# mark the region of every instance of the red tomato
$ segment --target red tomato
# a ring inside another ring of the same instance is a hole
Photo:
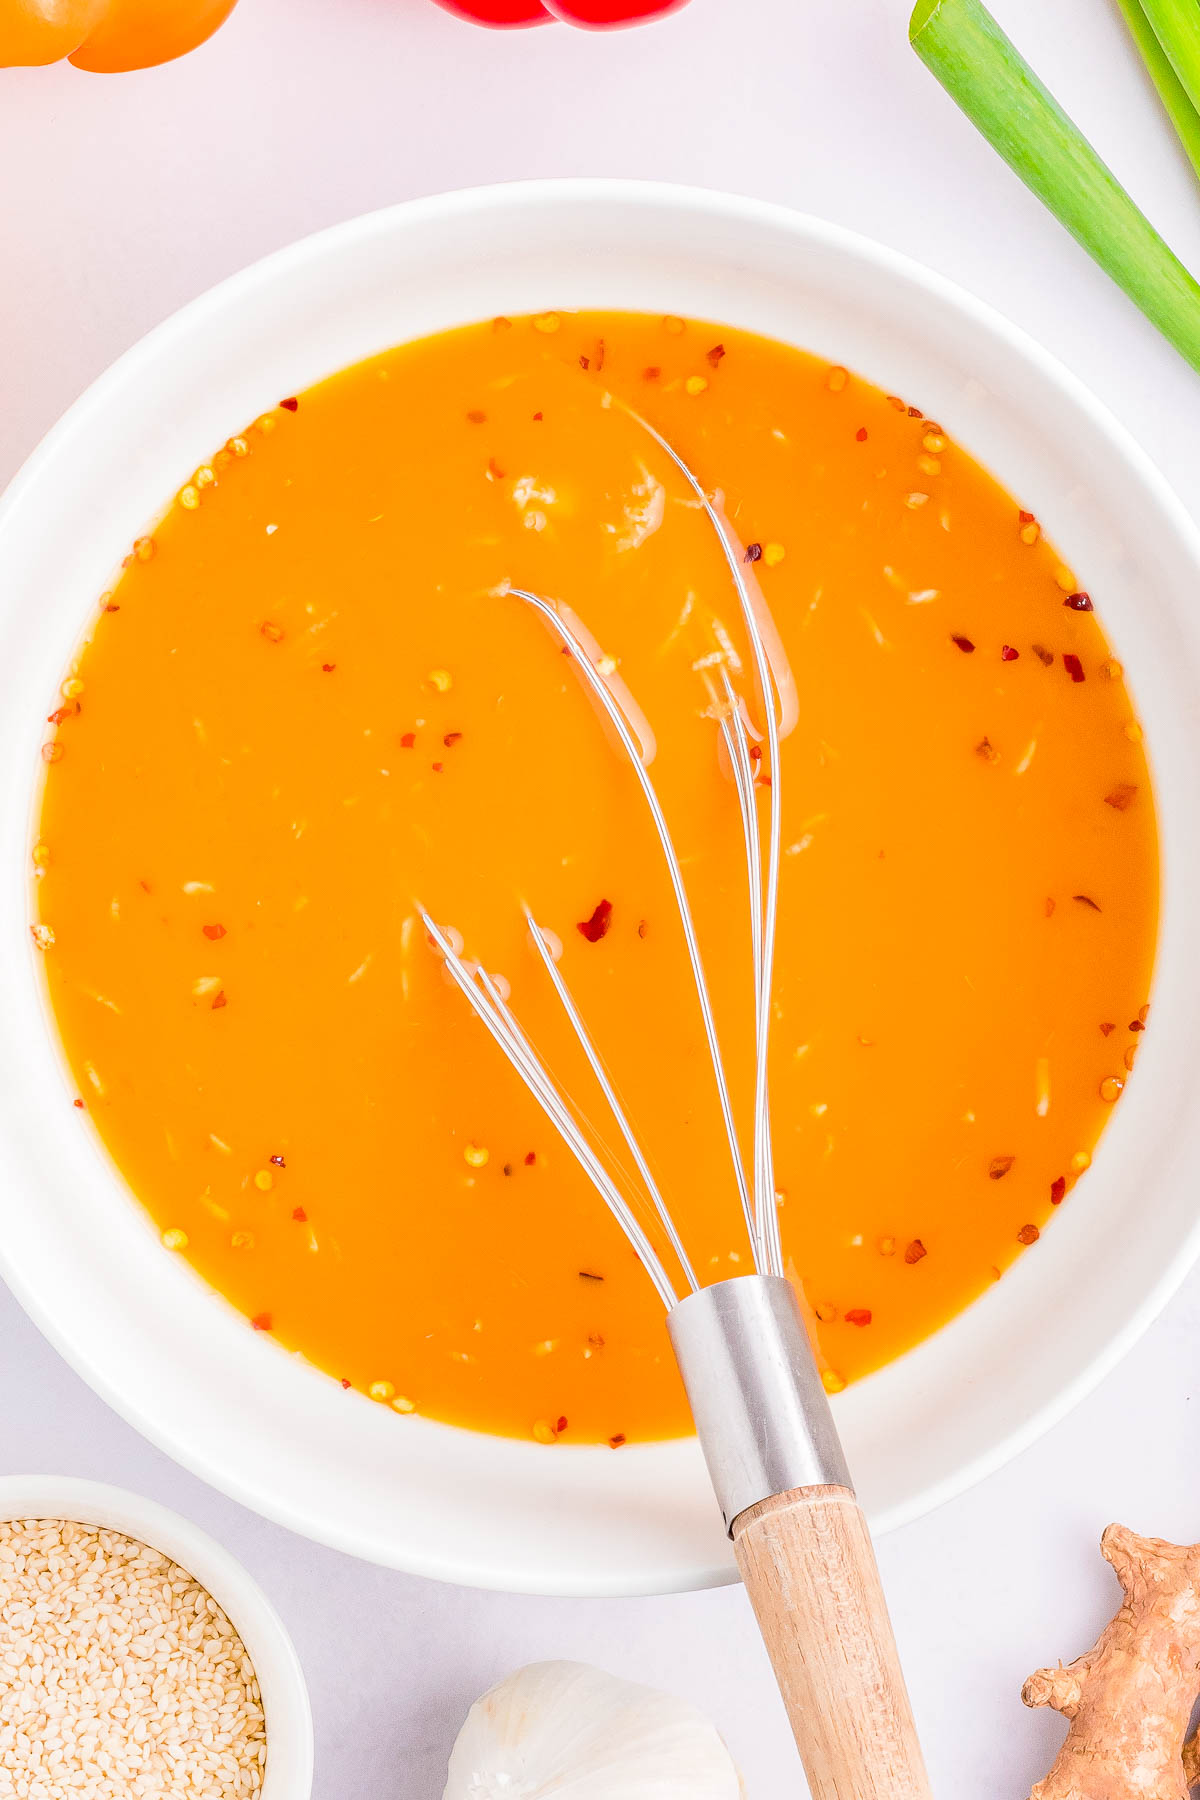
[[[604,29],[642,23],[670,13],[685,4],[687,0],[546,0],[546,4],[554,16],[572,25],[594,29]]]
[[[444,9],[459,17],[497,28],[508,28],[530,26],[551,22],[551,15],[539,0],[437,0]]]

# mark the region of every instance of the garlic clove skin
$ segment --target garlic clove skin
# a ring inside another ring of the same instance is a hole
[[[494,1687],[472,1706],[452,1751],[442,1800],[673,1800],[743,1800],[744,1790],[733,1760],[712,1723],[690,1703],[660,1691],[624,1680],[585,1664],[561,1661],[528,1665]]]

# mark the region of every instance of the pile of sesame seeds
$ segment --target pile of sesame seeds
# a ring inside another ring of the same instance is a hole
[[[260,1792],[266,1765],[265,1725],[256,1675],[241,1640],[219,1605],[195,1579],[161,1552],[117,1532],[53,1518],[0,1522],[0,1794],[13,1800],[238,1800]]]

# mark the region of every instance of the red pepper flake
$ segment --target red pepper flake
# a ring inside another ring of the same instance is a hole
[[[51,764],[61,761],[65,753],[64,745],[56,741],[51,741],[43,744],[41,748],[41,756],[46,763]]]
[[[1052,897],[1047,897],[1044,902],[1044,914],[1046,918],[1050,918],[1054,913],[1056,909],[1056,900]]]
[[[1109,1036],[1116,1029],[1115,1022],[1100,1022],[1100,1031],[1104,1037]]]
[[[586,355],[582,354],[578,358],[580,367],[584,370],[588,370],[590,365],[589,359]]]
[[[1089,595],[1085,592],[1080,591],[1066,596],[1063,601],[1064,607],[1079,612],[1090,612],[1094,610],[1092,601]]]
[[[1051,1204],[1056,1206],[1062,1203],[1065,1196],[1067,1185],[1065,1177],[1060,1176],[1054,1179],[1050,1187],[1050,1198]]]
[[[724,357],[726,353],[723,343],[716,343],[706,354],[706,359],[710,366],[716,368]]]
[[[1023,1245],[1031,1245],[1039,1239],[1040,1235],[1039,1228],[1034,1224],[1028,1223],[1021,1227],[1017,1234],[1017,1241]]]
[[[401,734],[399,741],[400,747],[406,749],[412,749],[415,745],[416,734],[412,730]]]
[[[335,671],[336,665],[332,663],[325,663],[321,665],[322,671],[327,673]]]
[[[1086,894],[1077,894],[1072,897],[1074,901],[1093,911],[1099,913],[1102,909],[1096,901]]]
[[[951,640],[959,650],[966,654],[970,654],[974,652],[975,646],[974,642],[964,635],[952,634]]]
[[[989,1178],[993,1180],[999,1180],[1011,1170],[1016,1160],[1014,1155],[1004,1155],[992,1159],[989,1164],[988,1169]]]
[[[77,1097],[73,1101],[73,1105],[75,1109],[85,1110],[85,1104],[82,1098]]]
[[[440,761],[436,761],[431,764],[432,772],[439,773],[443,772],[444,764]]]
[[[284,628],[277,623],[269,620],[263,622],[260,626],[260,632],[269,642],[276,643],[282,641],[285,635]]]
[[[1054,660],[1053,653],[1045,647],[1039,644],[1034,644],[1032,647],[1034,653],[1045,667],[1051,666]]]
[[[486,422],[487,416],[483,410],[473,409],[467,411],[466,416],[467,420],[472,423],[478,425]]]
[[[293,1209],[291,1216],[293,1221],[303,1223],[307,1222],[308,1216],[304,1208],[299,1206]]]
[[[1104,797],[1105,804],[1119,811],[1127,810],[1136,796],[1138,791],[1137,784],[1120,783]]]
[[[568,1420],[566,1416],[560,1416],[555,1423],[554,1430],[560,1435],[568,1429]]]
[[[286,1168],[286,1163],[285,1158],[281,1155],[277,1154],[272,1154],[268,1159],[271,1165],[280,1168]]]
[[[618,1433],[609,1437],[608,1442],[611,1448],[618,1449],[624,1446],[627,1441],[625,1433]]]
[[[650,366],[643,370],[642,378],[647,381],[655,381],[659,379],[661,375],[661,369],[657,366]]]
[[[856,430],[855,437],[857,442],[861,443],[868,441],[868,432],[866,427],[861,427]]]
[[[224,990],[219,990],[212,1000],[210,1010],[219,1010],[227,1007],[227,999]]]
[[[646,939],[649,929],[647,920],[643,918],[638,922],[637,933],[639,939]]]
[[[487,472],[491,479],[497,481],[505,479],[505,472],[497,463],[494,457],[489,459],[487,467]]]
[[[894,409],[902,413],[906,412],[906,403],[897,395],[886,395],[887,403]]]
[[[914,1239],[908,1245],[904,1254],[905,1263],[911,1265],[916,1264],[928,1254],[926,1248],[920,1239]]]
[[[272,1327],[272,1314],[264,1312],[252,1317],[251,1322],[254,1331],[269,1331]]]
[[[612,913],[612,904],[606,899],[600,899],[589,919],[577,923],[577,929],[588,942],[594,943],[600,941],[610,929]]]
[[[911,405],[906,408],[908,418],[922,418],[923,414],[921,410]]]
[[[1019,522],[1024,525],[1035,522],[1035,514],[1024,510],[1019,510]]]
[[[1064,666],[1074,683],[1081,683],[1085,680],[1085,676],[1082,664],[1078,656],[1073,653],[1064,653],[1062,658]]]
[[[1003,645],[1001,651],[1001,659],[1005,662],[1010,662],[1018,659],[1020,654],[1017,648],[1007,645]]]
[[[1129,1031],[1136,1033],[1144,1031],[1146,1027],[1145,1021],[1139,1018],[1130,1021],[1128,1027]]]
[[[443,743],[445,747],[449,748],[453,746],[463,738],[463,731],[452,731],[445,734],[443,738]]]
[[[343,1390],[349,1390],[352,1386],[351,1381],[347,1378],[340,1378],[340,1383]]]
[[[861,1328],[870,1324],[872,1320],[872,1313],[870,1309],[856,1308],[847,1310],[844,1315],[845,1321],[850,1324]]]
[[[514,1167],[512,1163],[506,1162],[502,1168],[502,1174],[506,1177],[512,1177],[514,1174]]]
[[[524,1160],[525,1166],[533,1166],[536,1162],[536,1154],[533,1150],[525,1154]]]
[[[539,411],[533,414],[532,417],[533,422],[543,422],[543,413]]]
[[[986,736],[975,746],[975,754],[983,760],[993,764],[999,761],[1001,755]]]
[[[580,1279],[593,1282],[601,1282],[605,1279],[603,1275],[590,1270],[583,1269],[578,1272]]]
[[[79,704],[72,702],[63,705],[47,716],[47,722],[57,726],[62,724],[65,720],[75,715],[81,710]]]
[[[299,402],[298,398],[294,397],[289,397],[282,400],[279,404],[286,410],[293,413],[298,410]]]
[[[211,941],[219,941],[227,935],[226,928],[221,924],[209,924],[202,927],[203,935]]]
[[[595,366],[598,373],[602,371],[605,365],[606,355],[606,347],[604,338],[597,339],[594,357]]]
[[[763,555],[761,543],[753,542],[746,547],[743,559],[744,563],[757,563]]]

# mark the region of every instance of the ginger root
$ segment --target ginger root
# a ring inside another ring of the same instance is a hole
[[[1031,1800],[1189,1800],[1189,1791],[1200,1779],[1200,1732],[1185,1742],[1190,1717],[1200,1692],[1200,1544],[1185,1547],[1143,1537],[1113,1523],[1103,1534],[1100,1549],[1119,1579],[1125,1599],[1091,1650],[1069,1665],[1039,1670],[1026,1681],[1021,1694],[1026,1706],[1054,1706],[1069,1722],[1067,1735],[1049,1774],[1032,1789]]]

